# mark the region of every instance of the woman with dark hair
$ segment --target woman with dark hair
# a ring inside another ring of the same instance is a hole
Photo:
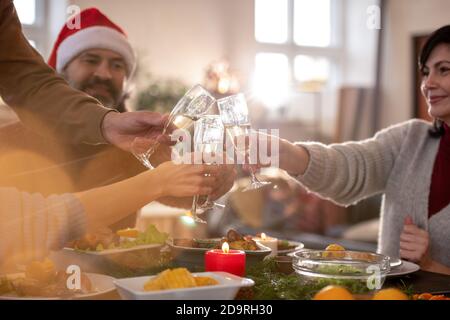
[[[445,26],[434,32],[429,38],[422,51],[419,62],[422,75],[421,90],[427,101],[429,114],[435,119],[434,124],[424,121],[415,119],[381,130],[373,138],[362,141],[328,145],[317,143],[291,143],[285,140],[279,139],[279,166],[293,176],[309,190],[342,205],[347,206],[373,195],[383,193],[383,198],[378,246],[378,251],[392,257],[398,257],[418,263],[425,270],[450,274],[450,80],[450,26]]]

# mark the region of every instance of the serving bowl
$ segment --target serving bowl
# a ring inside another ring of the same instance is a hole
[[[307,285],[314,289],[319,290],[328,285],[338,285],[346,287],[354,294],[363,294],[373,292],[381,288],[390,270],[390,260],[388,256],[369,252],[345,251],[304,250],[303,250],[290,254],[293,258],[292,266],[299,278],[302,285]]]
[[[214,279],[219,283],[215,285],[186,288],[171,289],[167,290],[147,291],[144,290],[144,284],[156,276],[151,276],[139,277],[115,280],[114,283],[122,299],[129,300],[210,300],[227,300],[234,299],[240,287],[248,287],[254,285],[254,281],[250,279],[241,277],[225,272],[201,272],[191,274],[194,276],[209,277]]]
[[[118,278],[142,275],[157,272],[168,264],[170,259],[162,250],[164,246],[161,244],[149,244],[147,245],[141,245],[130,248],[124,248],[110,249],[99,251],[83,251],[67,247],[62,250],[56,252],[52,252],[50,256],[58,268],[66,269],[68,265],[78,265],[82,271],[87,272],[99,273],[109,275]]]
[[[304,245],[303,243],[289,240],[278,240],[278,248],[277,255],[280,256],[286,256],[290,253],[304,249]]]
[[[215,244],[220,243],[220,239],[210,239],[207,241],[203,238],[202,243],[208,242],[208,244],[201,248],[184,245],[178,241],[180,239],[172,239],[167,242],[171,249],[172,258],[175,265],[185,267],[193,271],[204,271],[204,257],[206,252],[214,248]],[[251,266],[261,261],[271,253],[271,249],[258,243],[257,244],[259,250],[243,250],[246,254],[246,266],[247,270]]]

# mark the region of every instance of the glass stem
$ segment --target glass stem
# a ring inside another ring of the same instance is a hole
[[[250,166],[250,172],[252,183],[260,183],[260,182],[257,178],[254,171],[253,167]]]
[[[197,215],[196,211],[197,209],[198,195],[195,195],[193,198],[192,206],[191,211],[192,215],[195,216]]]

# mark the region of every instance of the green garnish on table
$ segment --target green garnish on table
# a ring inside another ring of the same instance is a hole
[[[316,288],[300,286],[298,276],[294,274],[287,275],[278,271],[277,268],[277,264],[273,258],[269,258],[248,269],[246,276],[256,282],[254,286],[240,291],[236,299],[274,300],[298,300],[311,299],[315,292],[311,292]]]
[[[277,263],[273,258],[269,258],[255,265],[247,270],[247,277],[255,281],[255,286],[241,290],[236,299],[274,300],[310,300],[314,294],[324,287],[331,284],[344,286],[348,288],[352,293],[357,294],[364,293],[368,290],[365,284],[358,280],[343,280],[318,278],[306,284],[302,284],[298,276],[294,273],[287,275],[278,271]],[[326,270],[329,273],[339,274],[344,271],[349,272],[351,267],[343,266],[347,268],[342,269]]]

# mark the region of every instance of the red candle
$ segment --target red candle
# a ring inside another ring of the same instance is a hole
[[[245,252],[240,250],[229,250],[229,246],[226,242],[222,245],[222,249],[216,249],[210,250],[205,253],[205,271],[221,271],[228,272],[235,275],[240,276],[245,276],[245,265],[246,261]]]

